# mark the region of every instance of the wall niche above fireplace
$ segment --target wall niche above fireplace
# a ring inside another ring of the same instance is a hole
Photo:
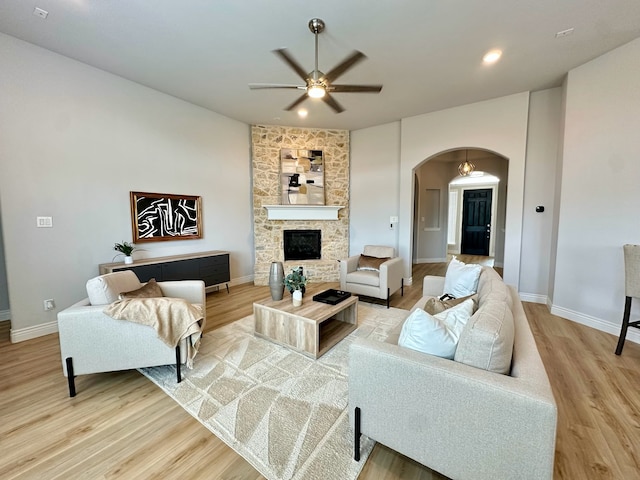
[[[284,250],[284,261],[299,260],[317,260],[321,259],[321,230],[283,230]]]

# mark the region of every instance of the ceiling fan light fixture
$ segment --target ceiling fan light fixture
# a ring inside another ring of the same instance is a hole
[[[321,85],[313,85],[308,88],[307,93],[309,97],[314,98],[320,98],[324,97],[326,93],[325,88]]]
[[[487,64],[491,64],[495,63],[500,59],[502,55],[502,51],[498,49],[497,49],[487,52],[483,57],[483,63]]]

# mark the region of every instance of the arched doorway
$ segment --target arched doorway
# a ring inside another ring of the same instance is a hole
[[[490,189],[492,201],[489,232],[488,253],[493,257],[495,266],[503,266],[506,225],[506,206],[509,162],[505,157],[483,149],[467,149],[461,148],[438,154],[426,160],[414,169],[414,184],[413,247],[412,258],[414,263],[446,262],[448,253],[462,253],[462,214],[464,206],[464,192],[469,191]],[[458,171],[458,166],[466,157],[474,164],[477,172],[473,176],[461,177]],[[455,238],[452,242],[452,228]]]

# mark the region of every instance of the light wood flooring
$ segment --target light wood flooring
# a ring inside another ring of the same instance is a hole
[[[263,478],[246,462],[137,371],[119,372],[81,376],[76,379],[78,395],[71,400],[62,372],[57,333],[16,344],[9,343],[9,322],[0,322],[0,479],[95,479],[99,478],[138,479],[256,479]],[[617,337],[551,315],[545,305],[523,303],[551,381],[559,410],[555,473],[555,479],[640,479],[640,345],[627,342],[621,357],[614,356]],[[243,284],[207,296],[208,331],[252,313],[252,301],[269,296],[269,288]],[[378,444],[361,474],[360,479],[434,479],[428,469]],[[427,274],[444,275],[446,264],[422,264],[414,266],[412,286],[405,287],[405,295],[394,294],[390,302],[393,307],[409,309],[421,295],[422,279]]]

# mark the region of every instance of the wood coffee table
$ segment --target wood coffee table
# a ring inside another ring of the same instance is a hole
[[[316,359],[357,328],[357,312],[358,300],[357,296],[352,296],[335,305],[331,305],[311,300],[314,295],[327,289],[317,288],[313,290],[307,290],[303,298],[303,304],[297,308],[293,306],[291,296],[287,291],[284,295],[283,300],[275,301],[268,298],[253,303],[254,317],[254,331],[255,335],[288,347]]]

